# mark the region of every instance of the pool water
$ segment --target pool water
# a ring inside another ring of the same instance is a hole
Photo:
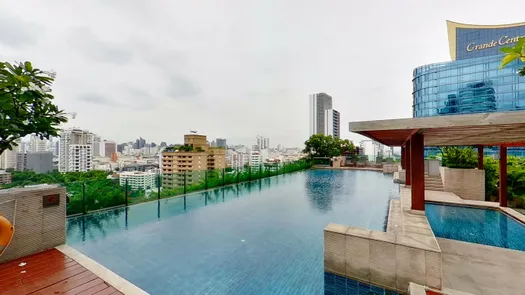
[[[452,239],[462,241],[517,250],[525,251],[525,226],[511,217],[496,210],[472,208],[446,205],[430,204],[427,203],[425,209],[428,220],[436,237]]]
[[[389,199],[399,197],[399,186],[392,182],[391,176],[376,172],[362,171],[309,170],[189,195],[69,219],[67,226],[67,243],[151,294],[323,294],[325,290],[323,251],[323,227],[332,222],[378,230],[384,229]],[[371,292],[367,294],[384,294]]]

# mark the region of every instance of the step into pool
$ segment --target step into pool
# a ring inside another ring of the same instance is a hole
[[[330,223],[338,223],[382,231],[384,227],[390,198],[399,198],[399,186],[393,183],[390,175],[369,171],[310,170],[261,180],[190,195],[162,200],[69,219],[67,230],[67,243],[151,294],[325,294],[325,282],[323,252],[323,228]]]
[[[436,237],[451,239],[468,242],[516,250],[525,251],[525,226],[513,218],[499,211],[491,209],[485,209],[427,203],[425,209],[428,220]]]

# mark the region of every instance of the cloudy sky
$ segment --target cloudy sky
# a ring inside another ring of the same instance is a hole
[[[150,141],[176,143],[191,129],[213,138],[226,137],[229,143],[251,144],[258,134],[270,137],[271,145],[300,146],[308,136],[308,93],[325,92],[333,96],[333,106],[341,112],[342,137],[360,140],[348,132],[348,121],[411,117],[411,80],[413,68],[425,64],[449,60],[446,19],[466,23],[489,24],[524,22],[525,0],[505,1],[506,11],[494,1],[404,0],[360,1],[336,0],[211,0],[189,1],[98,0],[80,1],[54,0],[39,1],[18,0],[14,1],[0,0],[0,61],[32,61],[35,67],[58,72],[53,91],[60,108],[79,115],[67,125],[88,129],[107,139],[129,141],[141,136]]]

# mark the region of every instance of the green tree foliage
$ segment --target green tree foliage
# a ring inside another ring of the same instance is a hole
[[[305,143],[305,147],[303,152],[309,154],[310,157],[332,157],[344,155],[346,153],[351,153],[355,151],[355,147],[352,142],[347,139],[343,140],[344,139],[335,138],[331,136],[327,136],[320,134],[313,134]]]
[[[501,48],[500,50],[505,54],[502,60],[500,65],[500,69],[503,68],[513,61],[518,60],[522,62],[525,62],[525,38],[521,37],[519,40],[515,45],[514,47],[509,47]],[[518,71],[519,76],[525,76],[525,66]]]
[[[453,146],[455,147],[442,147],[442,165],[446,167],[453,168],[467,168],[465,169],[474,168],[477,166],[477,159],[478,153],[474,148],[470,147],[459,147]]]
[[[55,77],[54,73],[45,72],[36,68],[33,68],[31,62],[25,62],[12,65],[6,62],[0,62],[0,155],[7,149],[11,150],[16,144],[15,140],[30,134],[35,134],[43,138],[49,139],[50,136],[58,136],[58,126],[62,123],[68,122],[64,112],[51,102],[55,98],[51,93],[51,86]]]
[[[523,208],[525,201],[525,158],[510,156],[507,159],[507,187],[508,197],[511,206]],[[487,157],[484,162],[485,176],[486,200],[493,200],[497,199],[498,193],[499,169],[499,161]]]

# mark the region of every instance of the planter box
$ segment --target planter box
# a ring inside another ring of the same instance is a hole
[[[476,169],[462,169],[454,168],[440,167],[444,190],[450,192],[454,193],[463,199],[470,200],[485,201],[485,171]]]

